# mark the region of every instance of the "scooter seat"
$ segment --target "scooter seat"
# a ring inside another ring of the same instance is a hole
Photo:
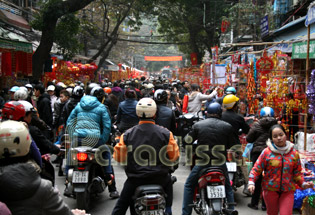
[[[142,185],[138,187],[137,187],[135,191],[134,198],[137,198],[144,195],[149,194],[156,194],[156,193],[160,194],[165,195],[164,191],[162,187],[163,186],[157,185]]]
[[[207,167],[203,169],[199,172],[199,177],[200,177],[205,174],[209,172],[219,172],[223,174],[224,174],[224,170],[223,172],[222,168],[218,167]]]

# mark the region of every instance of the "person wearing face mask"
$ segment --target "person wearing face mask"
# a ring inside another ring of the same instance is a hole
[[[281,125],[277,124],[271,127],[269,133],[269,138],[267,141],[267,148],[262,152],[251,171],[249,177],[249,181],[248,190],[253,193],[255,189],[255,182],[263,171],[265,172],[262,182],[263,195],[267,208],[267,214],[270,215],[281,215],[291,215],[293,210],[295,184],[297,184],[304,189],[315,187],[314,186],[313,182],[304,182],[303,174],[301,172],[301,165],[298,152],[292,147],[295,145],[286,139],[285,129]]]

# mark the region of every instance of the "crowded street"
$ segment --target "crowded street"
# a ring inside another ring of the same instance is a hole
[[[99,0],[0,0],[0,215],[237,215],[315,215],[315,0]]]

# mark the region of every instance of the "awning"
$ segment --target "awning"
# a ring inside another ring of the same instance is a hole
[[[12,25],[16,27],[24,29],[29,31],[31,29],[28,22],[21,16],[19,16],[15,14],[9,12],[5,10],[0,10],[0,20],[10,25]]]
[[[31,43],[18,41],[10,40],[2,38],[0,38],[0,48],[7,49],[13,49],[15,51],[20,51],[28,53],[33,53],[32,45]]]

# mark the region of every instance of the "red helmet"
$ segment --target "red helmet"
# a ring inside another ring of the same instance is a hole
[[[105,93],[110,94],[112,92],[111,88],[107,87],[105,87],[104,90]]]
[[[11,101],[6,103],[5,104],[2,110],[2,115],[3,119],[8,119],[17,121],[21,119],[21,118],[25,116],[26,112],[25,111],[24,105],[19,102],[15,101]]]

